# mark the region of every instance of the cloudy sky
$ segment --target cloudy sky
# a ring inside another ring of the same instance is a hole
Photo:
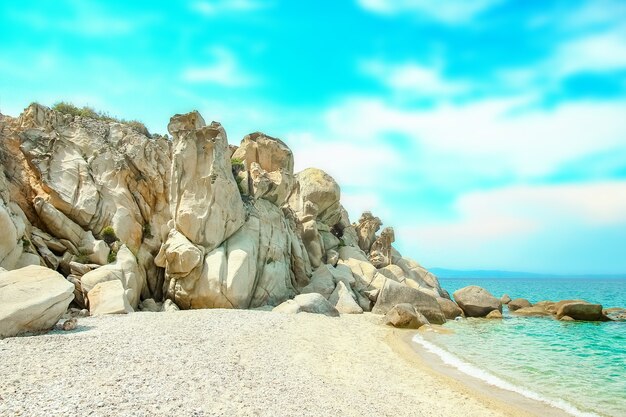
[[[16,116],[31,100],[50,105],[61,99],[95,107],[115,115],[143,120],[151,131],[164,133],[170,115],[197,109],[208,119],[223,122],[231,143],[238,143],[244,134],[257,130],[282,138],[294,149],[297,170],[312,165],[326,170],[342,184],[342,198],[354,221],[367,208],[396,230],[398,249],[426,265],[462,269],[501,269],[553,273],[626,273],[626,2],[622,1],[388,0],[351,1],[201,0],[188,2],[62,1],[1,2],[0,12],[0,112]]]

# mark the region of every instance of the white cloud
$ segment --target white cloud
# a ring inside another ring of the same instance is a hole
[[[442,68],[439,66],[425,66],[413,62],[395,65],[376,60],[372,60],[361,63],[360,68],[362,72],[375,78],[398,94],[416,96],[422,96],[442,98],[467,91],[469,87],[468,83],[460,82],[455,82],[447,80],[442,76]]]
[[[577,102],[565,103],[553,109],[523,109],[530,98],[522,97],[517,99],[499,100],[494,99],[461,104],[442,104],[432,108],[418,109],[408,109],[392,105],[375,98],[351,98],[329,110],[326,117],[329,128],[338,137],[357,137],[361,141],[375,141],[389,133],[401,134],[420,146],[422,152],[437,160],[439,164],[461,164],[472,167],[476,172],[468,171],[468,175],[479,173],[507,173],[522,177],[537,177],[550,174],[562,164],[594,153],[624,148],[626,136],[626,101],[606,102]]]
[[[583,36],[574,40],[562,44],[558,49],[554,57],[552,57],[546,65],[554,72],[561,76],[565,76],[581,72],[594,72],[598,73],[622,69],[626,68],[626,30],[620,28],[589,36]],[[545,72],[549,73],[547,67]]]
[[[501,0],[451,0],[441,1],[419,0],[358,0],[358,4],[365,9],[375,13],[387,15],[394,15],[404,13],[409,13],[430,18],[445,23],[454,24],[467,22],[490,8],[501,2]]]
[[[191,4],[191,9],[205,16],[214,16],[226,12],[238,12],[253,11],[267,7],[267,4],[258,1],[248,0],[214,0],[212,1],[196,1]]]
[[[226,49],[222,48],[214,48],[210,51],[214,61],[208,65],[202,66],[190,67],[184,70],[182,76],[183,80],[192,83],[212,83],[227,87],[241,87],[255,84],[258,80],[246,73],[241,69],[234,55]]]
[[[425,263],[432,266],[439,265],[461,268],[502,268],[538,271],[567,272],[562,259],[570,259],[575,268],[598,272],[606,265],[593,265],[595,258],[607,258],[607,268],[613,268],[620,262],[614,258],[617,249],[612,242],[598,240],[590,231],[623,229],[626,225],[626,181],[615,181],[581,184],[523,186],[511,186],[485,191],[473,192],[460,196],[456,203],[457,219],[436,223],[431,222],[398,229],[396,233],[401,241]],[[600,248],[609,247],[605,257]]]

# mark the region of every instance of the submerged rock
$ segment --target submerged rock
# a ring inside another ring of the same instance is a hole
[[[511,313],[518,316],[535,317],[547,317],[552,315],[544,306],[536,305],[535,306],[522,308],[516,310]]]

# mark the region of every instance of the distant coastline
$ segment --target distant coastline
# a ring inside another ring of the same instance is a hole
[[[626,279],[626,273],[618,274],[559,274],[539,273],[516,271],[494,270],[459,270],[436,267],[428,269],[434,274],[440,278],[445,278],[452,279],[456,278],[479,279],[489,279],[493,278],[504,279],[543,278],[564,279]]]

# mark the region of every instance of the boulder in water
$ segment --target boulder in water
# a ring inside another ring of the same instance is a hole
[[[467,286],[454,292],[453,297],[457,303],[468,317],[484,317],[492,311],[497,310],[501,312],[502,308],[500,300],[496,298],[485,289],[478,286]]]

